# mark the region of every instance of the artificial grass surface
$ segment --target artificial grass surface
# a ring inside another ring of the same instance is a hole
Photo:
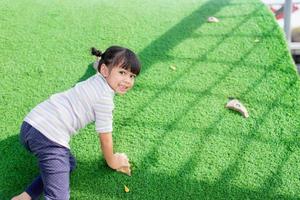
[[[142,72],[133,90],[123,97],[117,96],[114,117],[114,132],[115,150],[127,153],[133,165],[133,177],[128,177],[110,170],[102,159],[93,124],[82,130],[71,142],[72,151],[78,161],[77,168],[71,178],[71,199],[295,199],[300,198],[300,145],[299,140],[300,122],[300,86],[299,79],[288,52],[282,33],[268,9],[257,0],[244,1],[240,0],[207,1],[193,0],[118,1],[114,0],[50,1],[30,0],[25,2],[2,0],[0,4],[0,72],[1,76],[0,105],[1,118],[0,131],[0,199],[7,199],[23,190],[38,172],[35,159],[23,149],[18,140],[19,127],[24,117],[31,108],[54,93],[64,90],[95,73],[89,64],[94,60],[89,54],[89,47],[94,46],[104,49],[113,44],[125,46],[137,52],[143,63]],[[238,97],[248,109],[250,117],[245,119],[235,112],[224,109],[228,97]],[[209,15],[220,18],[220,23],[210,24],[205,21]],[[124,193],[124,184],[129,187],[130,193]]]

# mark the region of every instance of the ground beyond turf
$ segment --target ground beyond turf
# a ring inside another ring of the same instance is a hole
[[[71,179],[71,199],[280,199],[300,199],[300,144],[299,139],[300,123],[300,87],[299,78],[293,65],[281,32],[268,9],[257,0],[225,0],[221,1],[181,0],[131,0],[127,1],[107,0],[83,0],[79,1],[63,0],[44,1],[40,0],[14,1],[0,0],[0,86],[0,199],[9,199],[12,195],[21,192],[38,171],[35,159],[22,148],[18,140],[19,126],[28,111],[51,94],[64,90],[95,73],[89,65],[93,59],[89,54],[89,48],[94,45],[102,49],[114,44],[126,46],[137,52],[143,63],[143,70],[133,90],[125,96],[116,98],[114,125],[115,150],[127,153],[133,164],[133,177],[128,177],[108,169],[99,152],[98,141],[93,124],[83,130],[72,141],[72,150],[78,161],[78,167]],[[224,109],[228,97],[238,97],[248,109],[250,117],[245,119],[235,112]],[[210,15],[220,18],[220,23],[210,25],[205,21]],[[130,193],[124,193],[124,184],[130,189]]]

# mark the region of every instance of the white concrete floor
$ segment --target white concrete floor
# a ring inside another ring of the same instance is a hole
[[[286,1],[284,0],[261,0],[263,3],[268,4],[282,4]],[[300,0],[293,0],[293,3],[300,3]]]
[[[284,4],[285,2],[285,0],[261,0],[262,2],[268,5],[277,4]],[[296,65],[299,75],[300,73],[300,63],[296,63]],[[293,3],[298,3],[296,4],[300,3],[300,0],[293,0]],[[297,21],[298,23],[298,20]],[[293,21],[292,22],[293,24]]]

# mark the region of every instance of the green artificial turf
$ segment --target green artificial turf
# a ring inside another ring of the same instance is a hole
[[[108,168],[99,152],[98,138],[93,125],[88,126],[72,139],[71,144],[73,153],[77,159],[77,168],[71,176],[71,199],[295,199],[300,198],[300,82],[286,45],[283,34],[268,9],[258,0],[150,0],[82,0],[78,1],[64,0],[13,0],[0,0],[0,7],[0,141],[0,199],[7,199],[23,191],[26,186],[38,173],[37,161],[19,144],[18,133],[23,118],[37,104],[56,92],[62,91],[91,76],[94,72],[90,65],[94,58],[89,55],[89,47],[96,46],[103,50],[113,44],[125,46],[137,52],[143,64],[142,74],[137,78],[135,88],[124,96],[117,96],[115,100],[114,125],[115,151],[127,153],[133,166],[132,177],[127,177]],[[250,117],[246,119],[236,112],[224,109],[229,97],[238,98],[248,109]],[[208,16],[214,16],[220,19],[220,23],[207,23]],[[130,189],[130,193],[124,193],[124,184]]]

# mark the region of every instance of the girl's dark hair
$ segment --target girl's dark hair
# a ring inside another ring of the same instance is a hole
[[[138,58],[134,52],[133,52],[129,49],[123,47],[117,46],[111,46],[103,53],[92,46],[91,50],[91,54],[101,58],[99,62],[98,69],[99,72],[102,64],[104,64],[109,68],[111,69],[116,66],[121,67],[132,72],[133,74],[138,75],[140,72],[141,65]]]

